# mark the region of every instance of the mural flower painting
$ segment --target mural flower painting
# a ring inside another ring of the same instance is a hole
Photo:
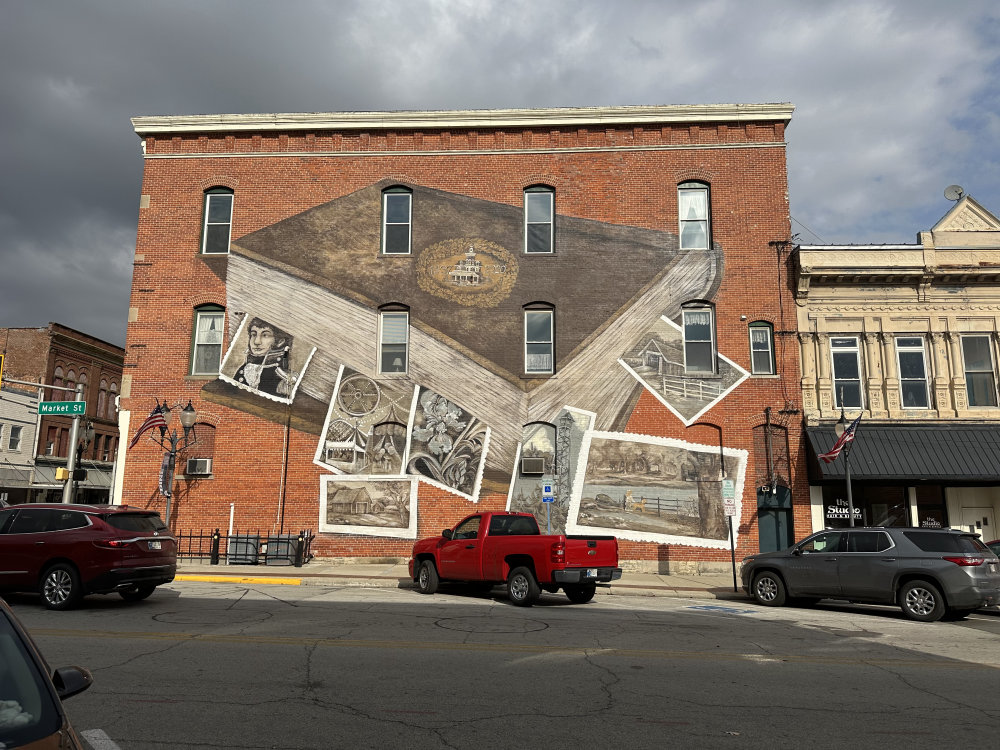
[[[453,448],[453,441],[449,431],[459,432],[466,426],[466,422],[458,420],[461,415],[461,409],[450,402],[442,396],[431,391],[427,391],[420,397],[420,403],[424,413],[425,427],[413,429],[413,435],[416,439],[427,443],[427,449],[434,455],[439,457],[448,454]]]
[[[412,451],[407,467],[409,472],[421,474],[465,494],[473,492],[477,470],[482,458],[486,428],[483,423],[443,396],[426,389],[419,398],[421,413],[416,416],[411,435],[413,439]]]

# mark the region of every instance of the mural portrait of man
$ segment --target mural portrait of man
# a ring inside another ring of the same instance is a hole
[[[237,370],[234,376],[236,382],[262,392],[285,398],[290,396],[295,380],[295,374],[289,371],[289,357],[293,339],[285,332],[255,316],[246,327],[247,344],[245,361]]]

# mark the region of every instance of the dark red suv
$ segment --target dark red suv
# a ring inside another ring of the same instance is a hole
[[[127,506],[58,504],[22,504],[0,509],[0,587],[8,590],[39,591],[46,608],[60,610],[72,607],[86,594],[117,592],[126,601],[139,601],[151,595],[156,586],[173,580],[176,573],[176,543],[158,513]]]

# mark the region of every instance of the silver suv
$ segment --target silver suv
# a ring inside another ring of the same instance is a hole
[[[1000,560],[973,534],[956,530],[890,527],[825,530],[814,534],[785,550],[744,557],[741,573],[743,589],[761,605],[810,604],[824,598],[845,599],[854,602],[899,605],[906,616],[914,620],[929,622],[939,620],[946,614],[958,620],[978,608],[992,606],[1000,602]]]

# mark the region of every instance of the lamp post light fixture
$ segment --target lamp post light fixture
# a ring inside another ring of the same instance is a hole
[[[851,441],[844,445],[842,451],[844,457],[845,465],[846,493],[847,497],[849,526],[854,528],[854,508],[853,504],[850,462],[849,457],[850,453]],[[844,411],[843,405],[841,405],[841,411],[839,420],[835,423],[835,430],[838,440],[842,437],[848,426]]]
[[[158,437],[154,434],[153,438],[165,451],[161,468],[160,491],[166,498],[166,508],[165,521],[169,527],[173,489],[173,481],[177,454],[197,443],[197,437],[194,430],[194,426],[197,420],[197,413],[189,398],[188,404],[181,410],[179,420],[183,431],[179,434],[177,428],[171,429],[174,416],[173,412],[165,403],[160,407],[165,426]]]

